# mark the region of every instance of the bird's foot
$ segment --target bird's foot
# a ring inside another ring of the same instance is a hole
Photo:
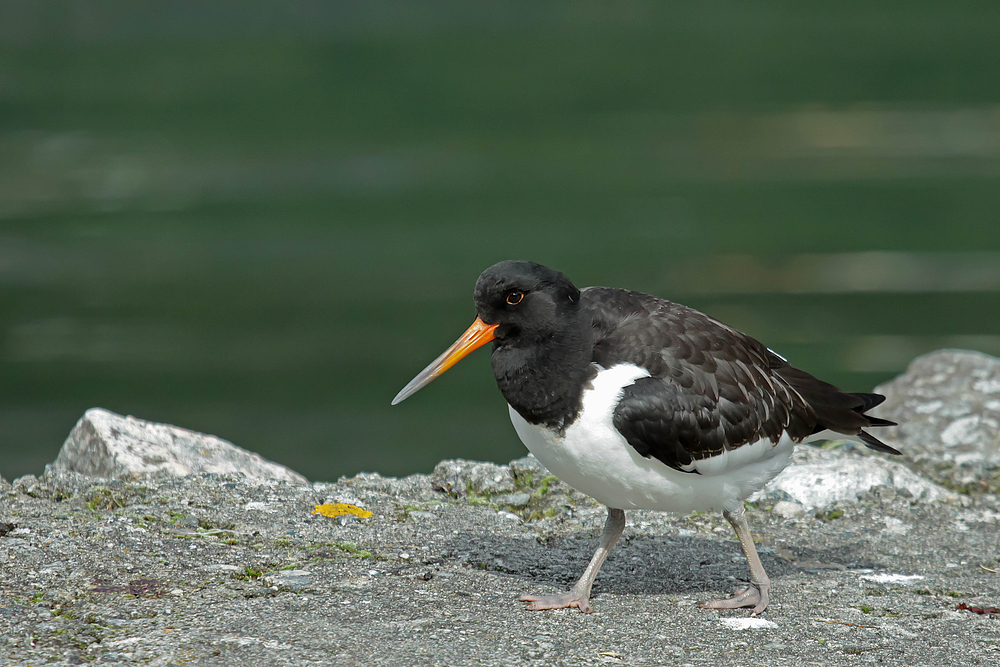
[[[769,602],[768,590],[769,586],[752,583],[744,590],[727,599],[710,601],[700,603],[698,607],[709,609],[733,609],[753,606],[752,616],[756,616],[765,610]]]
[[[519,600],[528,603],[526,610],[540,610],[569,608],[579,608],[582,613],[591,613],[591,608],[589,602],[589,595],[584,595],[579,593],[574,590],[560,594],[547,596],[525,595],[520,596]]]

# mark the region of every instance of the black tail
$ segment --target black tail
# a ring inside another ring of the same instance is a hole
[[[862,401],[863,405],[853,410],[869,421],[869,427],[896,426],[895,422],[863,414],[872,408],[882,403],[885,399],[884,395],[869,393],[849,393]],[[857,435],[867,447],[873,450],[894,455],[901,455],[901,452],[879,440],[862,429]]]
[[[882,442],[863,430],[858,433],[858,436],[867,447],[873,450],[894,455],[902,455],[902,453],[894,448]]]
[[[884,395],[872,393],[852,392],[844,392],[862,401],[862,406],[861,406],[855,410],[861,414],[862,414],[886,401]]]
[[[789,365],[785,362],[774,367],[774,372],[788,383],[798,394],[815,415],[814,433],[829,430],[846,435],[855,435],[869,448],[879,452],[901,455],[899,451],[887,445],[863,430],[871,427],[894,426],[894,422],[864,414],[869,410],[881,404],[886,399],[883,395],[871,393],[853,393],[843,392],[836,387]]]

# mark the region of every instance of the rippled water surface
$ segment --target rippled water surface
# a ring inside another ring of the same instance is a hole
[[[940,8],[813,14],[796,5],[713,4],[711,11],[521,4],[489,8],[445,4],[389,11],[306,4],[267,12],[252,4],[237,17],[180,2],[125,11],[99,5],[88,15],[64,14],[30,2],[0,16],[0,474],[10,479],[51,462],[75,420],[91,405],[215,433],[320,480],[370,469],[393,475],[428,470],[442,457],[508,460],[522,453],[482,350],[400,406],[388,407],[395,393],[472,322],[471,288],[481,269],[503,258],[529,258],[561,269],[580,285],[603,284],[646,291],[694,306],[760,339],[799,366],[850,390],[867,390],[900,372],[914,356],[943,346],[1000,353],[1000,80],[996,64],[1000,14],[993,6],[968,15]]]

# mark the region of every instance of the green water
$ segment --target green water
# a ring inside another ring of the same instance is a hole
[[[65,15],[58,5],[28,3],[0,9],[0,473],[8,479],[43,469],[84,409],[95,406],[217,434],[320,480],[370,469],[393,475],[428,470],[443,457],[509,460],[522,454],[482,350],[398,407],[388,407],[395,393],[472,322],[471,288],[481,269],[503,258],[528,258],[557,267],[581,285],[605,284],[647,291],[695,306],[759,338],[798,365],[847,389],[866,390],[902,371],[913,356],[945,345],[1000,352],[1000,8],[961,12],[930,5],[852,11],[778,4],[710,3],[678,11],[646,5],[382,5],[378,8],[306,3],[280,8],[248,3],[238,13],[181,3],[94,6],[91,12]]]

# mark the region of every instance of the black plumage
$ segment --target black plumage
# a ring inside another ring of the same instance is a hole
[[[653,457],[678,470],[693,471],[692,463],[766,438],[776,443],[784,432],[796,442],[824,430],[857,437],[876,451],[898,453],[862,429],[892,423],[863,414],[883,400],[878,394],[847,393],[796,368],[755,339],[689,307],[643,293],[607,287],[576,288],[562,273],[529,262],[502,262],[485,271],[477,282],[475,297],[477,311],[485,322],[497,322],[492,363],[498,386],[510,405],[527,421],[561,431],[577,417],[586,383],[601,369],[628,362],[647,370],[650,375],[627,386],[614,412],[614,426],[642,456]],[[509,294],[520,294],[517,304],[508,303]]]
[[[584,317],[590,320],[594,333],[593,362],[605,368],[628,362],[647,369],[651,375],[628,386],[614,413],[614,425],[641,455],[656,458],[676,469],[693,472],[691,463],[766,438],[775,443],[785,431],[795,442],[825,430],[858,437],[872,449],[896,454],[900,453],[861,429],[894,423],[863,414],[885,398],[876,394],[847,393],[796,368],[756,340],[694,309],[650,295],[619,289],[596,287],[582,290],[580,302]]]

